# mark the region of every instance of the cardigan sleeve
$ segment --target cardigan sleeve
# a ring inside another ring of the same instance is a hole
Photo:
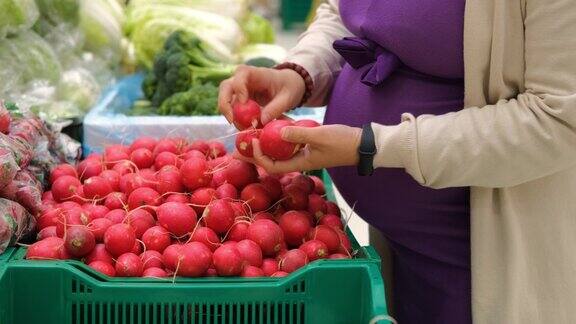
[[[503,187],[514,186],[576,166],[576,39],[576,20],[574,0],[526,0],[524,27],[525,91],[513,98],[482,107],[472,107],[456,112],[438,116],[427,115],[416,118],[409,114],[403,114],[401,124],[393,126],[373,125],[377,140],[378,153],[374,160],[377,167],[396,167],[403,168],[420,183],[429,187],[438,188],[462,186]],[[517,56],[522,60],[522,52]]]
[[[326,104],[326,101],[335,79],[343,64],[343,60],[339,54],[333,49],[332,45],[334,41],[350,35],[350,33],[343,24],[338,9],[338,0],[328,0],[327,2],[320,5],[316,13],[316,17],[314,21],[310,26],[299,38],[297,45],[289,51],[288,56],[285,61],[297,64],[305,68],[311,77],[314,85],[313,90],[310,97],[305,104],[308,106],[321,106]]]

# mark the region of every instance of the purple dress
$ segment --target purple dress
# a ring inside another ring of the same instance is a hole
[[[464,0],[419,0],[415,1],[397,0],[340,0],[340,9],[343,23],[356,36],[335,42],[334,46],[347,62],[337,79],[329,102],[325,123],[358,126],[370,122],[391,125],[399,124],[402,113],[439,115],[462,109],[464,92],[463,39]],[[401,169],[378,168],[372,177],[357,177],[355,166],[329,170],[333,180],[349,204],[356,202],[355,210],[365,220],[383,232],[390,242],[394,257],[395,304],[399,323],[406,324],[434,323],[451,324],[471,324],[471,305],[469,188],[453,188],[438,190],[423,187]]]

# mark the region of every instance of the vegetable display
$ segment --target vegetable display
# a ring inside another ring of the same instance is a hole
[[[115,145],[107,147],[102,155],[92,154],[75,166],[62,164],[52,169],[50,177],[51,189],[43,195],[42,204],[47,207],[39,215],[38,229],[43,234],[40,240],[28,248],[27,259],[79,259],[95,270],[109,276],[134,277],[204,276],[283,277],[317,259],[350,258],[353,253],[337,206],[324,198],[325,188],[321,179],[296,172],[285,174],[272,175],[249,163],[235,159],[225,151],[221,143],[212,141],[197,141],[190,143],[181,138],[165,138],[158,140],[142,136],[129,146]],[[296,194],[301,201],[294,202]]]

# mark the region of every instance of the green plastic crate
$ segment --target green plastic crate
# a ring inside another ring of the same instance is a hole
[[[295,27],[304,25],[309,14],[312,6],[312,0],[281,0],[281,13],[282,25],[284,30],[289,30]]]
[[[359,252],[355,259],[345,260],[318,260],[283,278],[177,278],[173,283],[171,279],[128,278],[111,278],[98,273],[79,261],[34,261],[24,260],[26,249],[21,247],[8,249],[0,258],[0,324],[134,324],[138,323],[159,324],[266,324],[271,323],[294,324],[352,324],[369,323],[374,317],[387,314],[383,282],[380,270],[380,258],[372,247],[361,247],[349,231],[353,248]],[[333,197],[330,179],[324,174],[328,196]]]

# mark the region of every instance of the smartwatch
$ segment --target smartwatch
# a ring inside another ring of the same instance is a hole
[[[358,175],[363,176],[368,176],[372,175],[374,170],[373,166],[373,162],[376,151],[376,147],[374,133],[370,123],[363,125],[360,144],[358,148],[359,161],[358,162],[357,169]]]

